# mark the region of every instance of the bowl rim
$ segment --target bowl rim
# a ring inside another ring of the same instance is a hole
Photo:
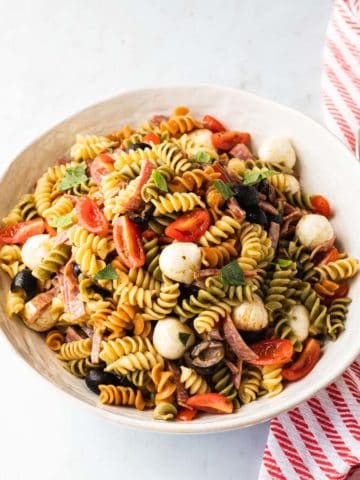
[[[4,336],[15,352],[36,376],[56,390],[62,392],[69,398],[101,416],[112,423],[127,427],[161,433],[192,434],[205,434],[223,432],[251,426],[263,423],[275,417],[292,409],[313,396],[336,380],[355,360],[360,353],[360,346],[353,348],[352,353],[345,362],[335,365],[330,379],[326,378],[313,385],[307,386],[297,398],[287,400],[286,408],[276,402],[262,414],[257,413],[255,418],[251,414],[244,418],[238,418],[234,415],[217,416],[218,421],[210,424],[193,422],[165,422],[153,421],[148,418],[136,417],[132,418],[103,409],[97,405],[93,405],[75,396],[56,383],[50,381],[45,377],[25,359],[18,348],[13,344],[5,331],[1,329]],[[353,153],[348,146],[322,124],[295,109],[283,104],[242,89],[209,83],[190,83],[170,84],[120,90],[118,94],[104,98],[77,111],[56,124],[49,127],[46,131],[35,138],[12,159],[0,176],[0,184],[10,168],[19,157],[34,144],[38,142],[52,130],[60,127],[75,117],[95,107],[127,95],[142,94],[152,94],[156,91],[187,89],[192,88],[217,89],[225,93],[230,92],[243,95],[268,106],[286,112],[319,128],[327,135],[331,136],[348,157],[358,165],[359,164]]]

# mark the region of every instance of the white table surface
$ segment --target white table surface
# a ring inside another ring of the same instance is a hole
[[[321,121],[320,94],[320,70],[325,29],[331,10],[331,0],[274,1],[262,0],[180,0],[173,2],[166,0],[111,0],[106,1],[62,0],[57,2],[46,0],[0,0],[0,135],[1,143],[0,172],[4,170],[15,154],[37,136],[64,118],[82,108],[128,88],[170,83],[197,82],[217,83],[245,89],[287,104]],[[1,395],[0,406],[0,478],[4,480],[27,479],[45,480],[76,479],[93,480],[113,475],[119,478],[226,479],[256,480],[268,429],[267,423],[241,431],[205,436],[168,436],[132,430],[109,424],[70,399],[61,396],[18,359],[0,332]]]

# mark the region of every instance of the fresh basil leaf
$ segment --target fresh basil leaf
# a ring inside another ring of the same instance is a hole
[[[168,190],[168,188],[166,180],[162,173],[157,169],[156,169],[152,171],[152,178],[156,186],[161,190],[165,192],[169,191]]]
[[[179,332],[178,337],[179,335],[179,339],[184,346],[186,346],[188,340],[191,335],[190,333],[183,332]]]
[[[210,154],[205,151],[198,151],[195,156],[195,160],[199,163],[211,163],[212,161]]]
[[[50,223],[51,226],[57,228],[61,228],[66,227],[74,223],[73,216],[73,212],[71,212],[67,214],[66,215],[57,217],[53,219]]]
[[[247,170],[244,175],[244,185],[252,186],[271,176],[278,174],[278,172],[271,170],[259,171]]]
[[[94,275],[94,280],[114,280],[118,278],[117,272],[111,264],[109,264],[101,270],[97,272],[95,276]]]
[[[65,174],[62,179],[57,188],[60,191],[69,189],[77,185],[85,182],[88,180],[88,176],[86,174],[85,167],[81,166],[76,166],[74,167],[68,167],[65,172]]]
[[[231,185],[226,183],[221,180],[216,180],[214,183],[215,188],[219,191],[225,200],[227,200],[233,196],[234,196],[235,193]]]
[[[246,284],[243,272],[241,268],[238,264],[236,260],[235,260],[225,265],[221,270],[221,279],[224,284],[231,285],[235,285],[237,286]]]
[[[293,261],[289,259],[281,259],[281,258],[277,260],[277,265],[278,265],[282,268],[286,268],[291,266],[293,263]]]

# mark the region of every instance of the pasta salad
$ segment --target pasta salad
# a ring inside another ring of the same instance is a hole
[[[296,152],[288,138],[272,137],[263,143],[256,154],[251,147],[251,136],[249,132],[229,130],[216,118],[206,114],[201,121],[193,117],[187,107],[175,107],[170,116],[156,115],[135,130],[126,125],[119,130],[105,134],[78,134],[72,148],[39,178],[32,192],[22,195],[6,217],[0,230],[0,266],[12,279],[6,302],[8,317],[18,316],[27,327],[42,334],[46,343],[69,373],[85,380],[86,386],[98,395],[101,404],[153,410],[153,419],[191,421],[203,412],[229,414],[262,396],[273,397],[279,394],[287,383],[300,380],[313,369],[320,357],[324,342],[336,339],[344,328],[349,304],[349,282],[358,272],[358,261],[336,247],[335,233],[329,220],[332,210],[327,199],[320,195],[309,195],[302,190],[296,170]]]

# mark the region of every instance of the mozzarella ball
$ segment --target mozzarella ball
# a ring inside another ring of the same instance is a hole
[[[48,255],[52,248],[52,243],[48,234],[39,234],[31,237],[25,242],[22,248],[21,253],[22,259],[25,265],[31,270],[38,266],[44,258]]]
[[[164,275],[175,281],[187,284],[191,284],[194,279],[194,272],[200,269],[201,263],[201,249],[196,244],[188,242],[176,242],[178,243],[173,243],[165,247],[161,253],[159,259],[159,267]]]
[[[266,162],[273,163],[282,163],[288,167],[293,168],[296,162],[296,154],[294,149],[291,143],[288,138],[284,137],[271,137],[263,142],[259,149],[258,153],[261,160]]]
[[[292,194],[293,194],[297,193],[300,189],[300,185],[297,179],[292,175],[287,175],[287,186],[286,191]]]
[[[57,319],[52,315],[50,307],[45,310],[32,324],[27,321],[36,313],[37,309],[30,300],[25,305],[24,311],[23,320],[27,327],[38,332],[43,332],[48,330],[53,327],[57,323]]]
[[[189,134],[188,137],[192,140],[197,147],[204,147],[213,148],[212,139],[212,133],[210,130],[206,129],[198,129]]]
[[[289,315],[288,313],[289,324],[298,340],[302,342],[308,337],[309,331],[310,322],[309,318],[309,314],[305,306],[299,304],[293,306],[290,310]]]
[[[303,245],[311,250],[325,242],[330,241],[334,236],[334,231],[330,223],[326,217],[322,215],[316,214],[309,214],[302,217],[298,223],[296,227],[296,234],[300,241]]]
[[[239,305],[234,308],[232,312],[232,316],[235,326],[240,330],[255,331],[260,330],[264,328],[268,325],[268,313],[261,299],[256,295],[254,295],[254,301],[250,302],[246,301]]]
[[[188,150],[188,154],[191,156],[195,156],[197,152],[202,150],[208,153],[211,157],[216,159],[218,156],[217,152],[212,143],[212,132],[207,129],[198,129],[188,134],[188,138],[192,140],[193,144]]]
[[[158,321],[154,329],[153,336],[153,343],[156,349],[161,356],[167,359],[173,360],[181,358],[187,349],[195,343],[195,337],[193,331],[186,325],[176,318],[170,317],[166,319]]]

